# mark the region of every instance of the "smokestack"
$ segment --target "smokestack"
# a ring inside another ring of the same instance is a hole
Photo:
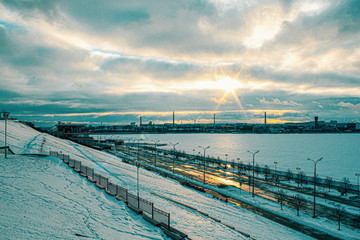
[[[214,126],[216,123],[215,116],[215,112],[214,115]]]
[[[264,123],[266,127],[267,121],[266,111],[264,114]]]
[[[319,128],[318,127],[318,116],[316,116],[314,117],[315,123],[315,129]]]
[[[173,110],[173,128],[175,124],[175,112]]]
[[[140,116],[140,128],[142,125],[142,116]]]

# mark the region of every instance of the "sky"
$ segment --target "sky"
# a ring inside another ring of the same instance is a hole
[[[138,122],[141,115],[144,122],[162,123],[171,122],[173,110],[177,123],[203,123],[212,122],[214,112],[218,123],[263,123],[263,116],[266,111],[269,123],[313,121],[314,116],[319,116],[319,120],[345,122],[360,122],[360,1],[340,0],[295,1],[197,0],[173,1],[169,0],[144,1],[94,0],[0,0],[0,109],[11,112],[10,116],[23,120],[51,123],[59,121],[124,124]]]

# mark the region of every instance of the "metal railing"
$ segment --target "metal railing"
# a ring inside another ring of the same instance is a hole
[[[69,155],[60,154],[54,151],[50,151],[50,156],[58,157],[61,159],[76,171],[82,175],[87,177],[91,181],[95,182],[98,187],[106,189],[109,194],[114,196],[125,201],[129,205],[134,208],[138,209],[150,215],[152,219],[160,223],[162,223],[170,229],[170,213],[164,211],[154,207],[154,203],[142,198],[128,192],[128,189],[125,188],[110,182],[109,179],[97,173],[95,173],[94,169],[83,165],[81,161],[75,160],[70,158]]]

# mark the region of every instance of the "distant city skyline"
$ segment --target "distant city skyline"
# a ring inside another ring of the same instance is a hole
[[[0,109],[11,112],[10,116],[23,120],[46,122],[64,121],[94,123],[138,123],[141,115],[144,122],[163,123],[172,122],[172,111],[176,112],[176,123],[212,122],[214,112],[218,123],[261,123],[266,111],[268,123],[302,122],[313,121],[315,115],[322,121],[360,122],[360,3],[356,1],[335,0],[253,1],[227,0],[189,1],[78,1],[2,0],[0,4]]]

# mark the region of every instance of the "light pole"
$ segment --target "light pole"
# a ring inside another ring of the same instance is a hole
[[[355,173],[355,175],[357,178],[357,184],[358,192],[358,196],[360,196],[359,182],[359,179],[360,173]]]
[[[204,185],[206,183],[205,178],[205,163],[206,149],[210,148],[210,146],[205,147],[199,146],[200,149],[201,147],[204,151],[204,161],[203,159],[204,163],[203,165],[204,169],[204,172],[203,175],[204,173],[203,180]]]
[[[300,176],[300,172],[301,168],[297,167],[296,168],[297,172],[298,170],[298,186],[299,188]]]
[[[225,154],[226,159],[225,163],[226,161],[225,168],[226,170],[227,168],[227,160],[228,154]]]
[[[137,168],[137,191],[138,205],[138,209],[140,209],[139,203],[140,205],[139,194],[139,170],[140,164],[141,163],[137,162],[135,164]]]
[[[160,140],[155,141],[153,140],[150,141],[154,142],[155,148],[155,157],[154,166],[156,167],[157,153],[157,144]]]
[[[314,194],[313,209],[313,218],[317,217],[316,216],[315,213],[315,209],[316,193],[316,167],[317,163],[323,159],[322,157],[320,158],[316,160],[315,160],[308,158],[306,159],[312,161],[314,164]]]
[[[137,139],[138,144],[137,145],[137,159],[139,162],[139,150],[140,146],[139,148],[139,143],[141,140],[142,139]]]
[[[238,168],[237,166],[238,170],[238,180],[239,184],[240,196],[241,194],[241,189],[242,183],[240,181],[240,158],[237,158],[238,162]]]
[[[169,142],[173,147],[173,152],[174,156],[173,157],[173,172],[174,174],[175,164],[175,146],[180,143],[178,143],[178,142],[174,144],[175,143]]]
[[[252,181],[252,186],[253,184],[252,193],[252,197],[254,197],[254,172],[255,158],[255,154],[256,154],[261,150],[257,150],[257,151],[253,153],[249,151],[246,151],[252,154],[253,158],[253,163],[252,174],[253,172]]]
[[[5,120],[5,158],[7,158],[7,120],[10,113],[11,112],[7,112],[3,110],[2,112],[1,112]]]
[[[275,169],[275,182],[277,186],[277,170],[276,169],[278,162],[274,161]]]

